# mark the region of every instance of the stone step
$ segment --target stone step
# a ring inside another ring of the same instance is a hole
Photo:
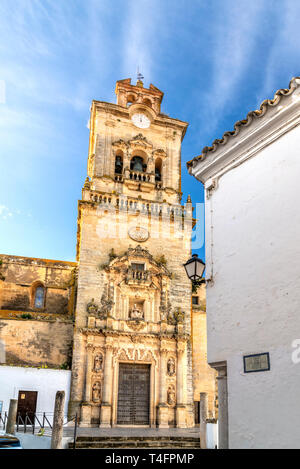
[[[199,437],[179,436],[77,436],[77,442],[84,441],[140,441],[179,441],[195,442],[199,441]]]
[[[157,449],[200,449],[200,442],[198,438],[192,438],[168,437],[164,438],[162,437],[158,438],[152,437],[78,437],[76,441],[76,449],[91,449],[104,448],[108,449],[113,448],[135,448],[146,449],[150,448]],[[72,448],[72,443],[70,443],[68,447]]]

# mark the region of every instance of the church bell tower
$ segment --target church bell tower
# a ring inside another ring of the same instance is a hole
[[[184,428],[194,425],[191,337],[191,285],[182,266],[191,255],[192,208],[190,197],[185,205],[181,205],[181,146],[188,124],[160,112],[163,93],[153,85],[146,89],[140,79],[134,86],[129,78],[116,83],[116,104],[98,101],[91,102],[90,135],[87,174],[78,208],[77,259],[79,263],[74,342],[70,413],[80,413],[80,425],[107,427],[119,425],[143,425],[162,428],[173,426]]]

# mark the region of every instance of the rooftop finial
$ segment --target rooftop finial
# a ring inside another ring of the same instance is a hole
[[[144,76],[140,73],[139,68],[138,66],[137,71],[137,85],[139,86],[143,86],[143,82],[142,81],[144,78]]]

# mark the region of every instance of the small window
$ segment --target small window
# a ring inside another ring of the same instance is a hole
[[[45,288],[42,286],[38,286],[35,291],[34,303],[34,307],[37,308],[43,308],[44,306],[45,292]]]
[[[197,296],[193,296],[192,299],[192,304],[194,305],[198,305],[199,303],[199,297]]]
[[[138,271],[143,271],[145,270],[145,266],[144,264],[136,263],[132,263],[131,266],[133,270]]]

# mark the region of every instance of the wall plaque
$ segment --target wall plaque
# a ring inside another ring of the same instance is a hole
[[[270,369],[270,360],[269,353],[259,353],[261,354],[256,354],[245,356],[243,357],[244,365],[244,372],[247,373],[256,372],[269,371]]]
[[[149,239],[149,233],[147,229],[142,227],[137,227],[139,226],[135,227],[131,227],[128,231],[130,238],[138,242],[143,242]]]

